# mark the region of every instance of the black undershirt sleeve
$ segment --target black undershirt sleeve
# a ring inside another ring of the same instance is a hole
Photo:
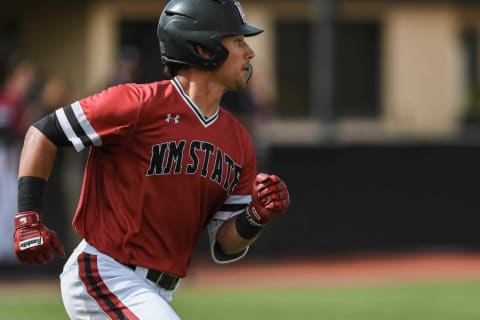
[[[55,112],[52,112],[33,124],[33,126],[43,133],[50,141],[58,147],[72,146],[72,144],[67,138],[64,133],[56,116]]]

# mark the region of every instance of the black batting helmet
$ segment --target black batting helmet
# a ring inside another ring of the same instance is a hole
[[[242,8],[239,2],[235,0],[170,0],[160,16],[157,32],[161,52],[162,62],[167,65],[174,64],[193,66],[209,70],[213,70],[222,64],[228,56],[228,51],[220,42],[221,37],[227,35],[236,35],[253,36],[263,32],[261,28],[248,24]],[[213,52],[211,57],[207,59],[201,56],[196,49],[197,44]]]

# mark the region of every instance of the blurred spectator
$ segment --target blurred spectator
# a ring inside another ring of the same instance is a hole
[[[9,261],[16,260],[13,251],[13,244],[12,233],[14,220],[13,219],[16,212],[17,184],[18,166],[21,142],[25,133],[28,118],[27,114],[28,98],[31,92],[36,76],[36,68],[31,62],[17,55],[11,55],[2,68],[4,75],[0,85],[0,196],[0,261]]]
[[[71,103],[71,94],[69,86],[66,80],[58,76],[50,76],[45,82],[42,89],[40,98],[43,114],[39,118],[43,117],[45,115],[54,111],[58,108],[66,105]]]
[[[5,77],[0,89],[0,137],[5,143],[14,142],[19,139],[23,138],[26,127],[26,123],[27,100],[28,96],[31,91],[35,78],[36,71],[32,63],[21,58],[12,58],[8,63],[5,69]]]
[[[139,80],[141,73],[140,63],[141,57],[140,51],[136,47],[128,45],[121,48],[118,56],[116,65],[111,76],[108,81],[107,87],[124,83],[136,82]]]

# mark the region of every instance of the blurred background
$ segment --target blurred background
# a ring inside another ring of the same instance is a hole
[[[268,261],[285,258],[320,257],[368,253],[423,252],[477,252],[480,248],[479,226],[480,140],[480,1],[376,0],[242,0],[249,22],[266,29],[262,35],[246,40],[257,53],[253,61],[254,73],[247,91],[226,94],[222,105],[239,117],[253,135],[259,158],[259,168],[280,175],[288,184],[292,201],[290,213],[265,229],[260,240],[252,247],[249,259]],[[114,84],[134,81],[141,83],[164,79],[156,36],[157,21],[166,1],[150,0],[70,0],[17,0],[1,3],[0,20],[0,275],[58,275],[64,262],[59,260],[45,267],[20,267],[13,254],[13,217],[16,211],[18,157],[26,127],[47,113]],[[45,196],[44,215],[46,224],[59,233],[69,254],[79,240],[70,226],[77,201],[86,153],[61,149]],[[208,258],[206,237],[199,245],[196,256]]]

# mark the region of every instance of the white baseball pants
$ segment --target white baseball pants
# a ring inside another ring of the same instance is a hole
[[[139,319],[144,320],[180,320],[178,316],[168,303],[172,300],[172,294],[174,290],[169,291],[159,288],[152,282],[142,276],[142,267],[134,271],[110,257],[100,252],[86,242],[82,240],[67,261],[60,276],[61,284],[61,292],[64,305],[69,316],[73,320],[104,320],[108,319],[125,320]]]

